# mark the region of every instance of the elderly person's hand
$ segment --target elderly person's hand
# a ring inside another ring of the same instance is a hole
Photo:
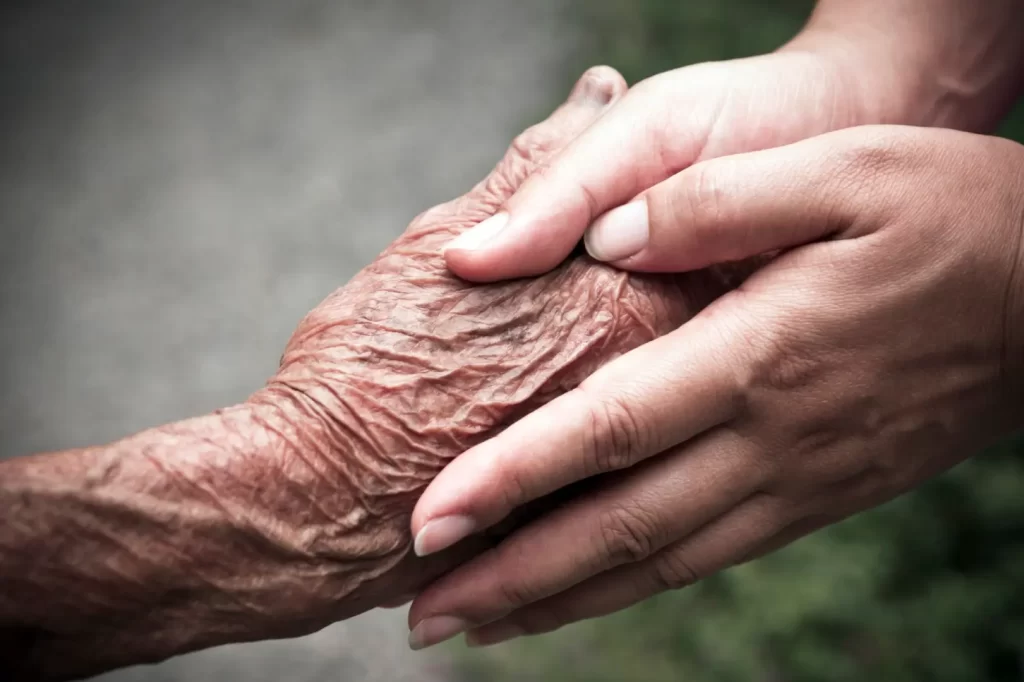
[[[481,287],[469,285],[447,272],[442,246],[465,229],[490,216],[535,168],[598,118],[626,90],[620,76],[607,68],[585,74],[566,104],[548,120],[520,136],[492,174],[465,196],[421,215],[377,260],[309,314],[296,331],[272,380],[245,403],[210,415],[147,431],[108,446],[20,458],[0,464],[0,677],[39,680],[80,676],[223,643],[304,634],[373,607],[399,601],[486,544],[465,546],[427,562],[413,556],[409,528],[412,509],[427,484],[452,458],[534,408],[571,389],[604,363],[678,326],[731,285],[726,271],[677,276],[634,276],[579,255],[542,278]]]
[[[633,270],[687,270],[759,254],[778,254],[770,263],[680,328],[603,367],[578,387],[456,459],[429,487],[413,514],[419,553],[428,555],[458,537],[436,529],[486,529],[520,505],[569,484],[602,474],[589,493],[514,532],[497,547],[436,582],[415,600],[410,616],[413,646],[428,645],[467,629],[471,643],[487,644],[616,611],[666,589],[678,588],[783,545],[815,529],[889,500],[1024,425],[1024,147],[1008,141],[952,131],[894,127],[863,127],[828,134],[781,148],[703,162],[652,188],[628,207],[607,213],[602,230],[644,232],[649,237],[615,264]]]

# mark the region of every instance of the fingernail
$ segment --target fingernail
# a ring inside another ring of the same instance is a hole
[[[617,71],[605,66],[599,66],[588,69],[579,80],[571,95],[573,100],[604,106],[610,103],[616,96],[620,88],[619,84],[622,80]]]
[[[499,213],[479,223],[450,242],[445,246],[445,251],[453,249],[468,250],[476,250],[490,242],[497,234],[501,232],[508,223],[509,217],[508,213]]]
[[[490,646],[511,640],[522,636],[527,633],[519,626],[511,623],[506,623],[502,624],[497,624],[476,630],[470,631],[466,636],[466,644],[470,647],[477,647]]]
[[[417,556],[422,557],[441,551],[455,544],[475,531],[476,527],[475,521],[468,516],[454,515],[431,520],[419,531],[414,541],[414,551]]]
[[[416,625],[410,633],[408,642],[411,649],[418,650],[438,644],[451,638],[466,630],[469,626],[468,622],[460,618],[449,616],[435,616],[423,620]]]
[[[634,255],[646,247],[649,239],[649,227],[647,201],[638,200],[609,211],[594,222],[585,234],[585,245],[589,254],[595,259],[601,261],[617,261]]]

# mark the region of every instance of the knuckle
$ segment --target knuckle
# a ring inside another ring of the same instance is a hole
[[[509,149],[508,156],[531,162],[536,162],[550,154],[555,145],[555,139],[550,135],[545,133],[543,124],[537,124],[528,128],[513,138]]]
[[[764,397],[777,401],[779,394],[807,387],[821,375],[825,361],[821,344],[815,341],[818,333],[800,320],[801,316],[786,304],[773,306],[769,309],[741,321],[741,327],[748,332],[744,335],[748,340],[732,363],[735,389],[740,403],[748,408]]]
[[[523,461],[518,462],[509,457],[501,457],[495,467],[501,504],[503,505],[502,511],[507,514],[529,500],[531,487],[528,483],[526,475],[522,469]]]
[[[583,432],[583,451],[589,463],[590,473],[595,474],[618,470],[628,467],[646,452],[654,440],[651,428],[639,416],[636,409],[631,407],[619,397],[606,397],[596,401],[589,412],[590,424]]]
[[[652,577],[655,583],[655,587],[661,591],[678,590],[695,584],[699,579],[699,575],[682,550],[664,551],[652,560]]]
[[[730,220],[729,184],[726,179],[728,173],[724,169],[731,163],[724,159],[701,163],[686,171],[690,176],[684,191],[677,193],[672,199],[671,216],[688,216],[686,227],[691,239],[703,251],[710,251],[717,257],[729,258],[728,254],[718,253],[735,241],[735,233],[727,240],[723,239],[722,225]]]
[[[555,182],[555,176],[557,171],[554,157],[537,160],[524,157],[521,165],[523,165],[526,173],[519,183],[519,190],[534,188],[548,186]]]
[[[550,595],[549,575],[540,575],[537,570],[536,547],[513,536],[489,551],[493,557],[493,562],[489,562],[488,578],[492,580],[490,592],[491,598],[486,602],[495,607],[493,612],[505,615],[541,601]]]
[[[578,185],[579,200],[579,205],[583,207],[586,212],[587,224],[592,223],[601,213],[601,203],[597,195],[592,188],[585,184]]]
[[[483,185],[483,189],[485,193],[498,199],[499,204],[507,199],[520,189],[525,182],[534,176],[543,177],[548,173],[549,160],[554,144],[552,139],[534,126],[514,138],[507,152]]]
[[[787,343],[774,325],[765,325],[760,329],[756,319],[744,320],[744,327],[758,330],[758,335],[749,337],[757,340],[746,344],[733,366],[736,377],[735,382],[745,404],[750,404],[751,400],[765,388],[775,385],[775,373],[779,362],[786,358],[787,352],[786,347]]]
[[[842,171],[834,174],[835,182],[841,182],[852,186],[853,194],[863,196],[864,192],[881,190],[884,194],[899,183],[894,183],[896,178],[910,172],[915,172],[928,165],[927,155],[920,152],[922,147],[914,132],[892,127],[869,127],[858,133],[847,133],[854,136],[838,155],[838,164]]]
[[[487,178],[484,182],[477,186],[471,193],[472,198],[491,208],[489,213],[493,213],[510,197],[516,192],[529,174],[528,164],[523,159],[510,155],[505,158]]]
[[[503,568],[496,575],[495,587],[497,599],[506,611],[513,610],[534,602],[542,595],[537,594],[535,589],[528,584],[524,577],[532,575],[531,571],[525,570],[529,565],[518,549],[509,550],[500,545],[497,551],[497,565]]]
[[[719,213],[723,204],[723,194],[724,190],[717,169],[717,164],[710,162],[695,165],[690,172],[689,190],[686,194],[689,204],[689,208],[695,222],[706,223],[714,223],[718,221]]]
[[[637,508],[624,507],[620,506],[603,512],[598,519],[601,548],[606,567],[638,562],[648,558],[653,553],[655,545],[656,525],[649,515]]]
[[[762,350],[754,364],[753,381],[759,389],[778,394],[805,388],[814,382],[820,368],[814,353],[808,349],[794,348],[792,343],[785,339],[765,339]]]
[[[896,135],[888,131],[872,131],[850,149],[848,161],[853,165],[865,172],[872,172],[883,171],[900,162],[902,155],[901,146]]]
[[[515,609],[526,605],[534,601],[530,596],[529,590],[520,583],[514,579],[509,580],[508,579],[498,582],[499,595],[502,602],[509,609]]]

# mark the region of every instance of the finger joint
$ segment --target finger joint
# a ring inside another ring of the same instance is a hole
[[[656,525],[649,515],[636,508],[621,506],[603,512],[599,518],[602,565],[596,568],[606,570],[614,566],[642,561],[652,554],[655,547]]]
[[[681,589],[695,584],[699,580],[699,575],[683,551],[677,550],[663,552],[653,559],[653,577],[657,589],[661,591],[668,591]]]
[[[639,416],[636,409],[631,407],[619,397],[607,397],[597,400],[589,412],[590,423],[583,433],[583,451],[589,466],[589,476],[627,468],[648,453],[654,439],[651,429]]]

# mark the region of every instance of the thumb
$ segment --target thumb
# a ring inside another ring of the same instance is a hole
[[[840,131],[774,149],[714,159],[696,164],[644,192],[633,201],[603,214],[585,233],[585,244],[591,257],[628,270],[650,272],[680,272],[743,259],[828,238],[847,231],[852,220],[859,217],[851,201],[863,192],[864,173],[858,171],[856,145],[849,145],[850,131]],[[859,201],[856,209],[871,203]]]
[[[549,162],[530,175],[498,214],[481,223],[446,246],[445,256],[448,267],[457,275],[471,281],[486,282],[545,273],[560,264],[576,247],[587,228],[597,216],[632,199],[643,190],[668,177],[679,168],[689,164],[699,150],[699,135],[680,136],[669,144],[666,140],[666,107],[653,107],[643,88],[634,88]],[[622,76],[609,67],[597,67],[587,72],[589,87],[611,91],[626,88]]]

